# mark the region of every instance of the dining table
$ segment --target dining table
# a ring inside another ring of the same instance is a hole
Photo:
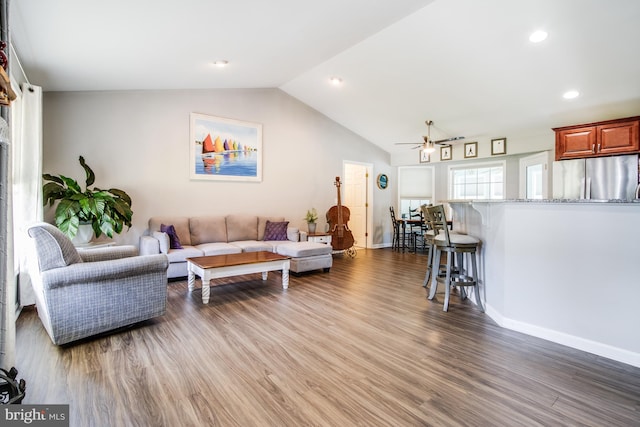
[[[420,231],[425,229],[424,225],[425,221],[422,219],[417,219],[401,218],[396,220],[400,224],[401,232],[401,249],[403,253],[405,249],[415,253],[417,250],[417,246],[415,233],[411,232],[407,233],[407,229],[411,230],[414,227],[420,227]],[[447,220],[447,224],[450,230],[454,229],[453,228],[453,220]]]
[[[416,249],[415,236],[413,233],[407,233],[407,227],[410,231],[414,227],[420,227],[421,229],[424,224],[424,221],[420,219],[412,219],[402,218],[397,220],[400,225],[401,231],[401,248],[402,252],[409,250],[415,252]]]

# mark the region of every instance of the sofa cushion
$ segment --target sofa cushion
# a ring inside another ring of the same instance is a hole
[[[168,234],[164,232],[158,231],[153,231],[152,233],[152,237],[158,240],[160,252],[164,254],[167,254],[170,248],[170,240]]]
[[[182,247],[179,236],[178,236],[176,231],[174,225],[170,224],[170,225],[161,224],[160,231],[166,233],[169,238],[169,245],[170,249],[182,249]]]
[[[288,227],[287,232],[288,240],[295,242],[301,241],[300,240],[300,233],[298,228],[292,227]]]
[[[253,252],[264,251],[273,252],[273,246],[268,243],[260,241],[252,240],[247,240],[243,241],[238,241],[230,242],[229,244],[233,245],[240,248],[244,252]]]
[[[149,228],[150,232],[159,231],[162,224],[169,224],[173,225],[182,245],[192,245],[190,234],[189,221],[190,221],[188,217],[174,216],[159,216],[150,218],[149,223]]]
[[[258,217],[258,233],[257,240],[265,240],[264,238],[264,234],[266,226],[266,222],[268,221],[275,222],[280,222],[284,221],[284,217]]]
[[[263,240],[268,241],[277,241],[288,240],[287,230],[289,222],[288,221],[276,222],[267,221],[265,228],[264,236]]]
[[[203,256],[205,255],[203,251],[193,246],[183,246],[183,249],[170,249],[167,255],[170,263],[182,262],[186,261],[186,258]]]
[[[192,245],[196,246],[204,243],[227,242],[227,228],[224,216],[212,216],[206,217],[194,217],[190,218],[189,223]]]
[[[304,242],[297,242],[285,243],[277,246],[276,250],[278,254],[294,258],[305,257],[328,254],[332,253],[332,246],[326,244],[306,241]]]
[[[284,240],[282,241],[263,241],[263,243],[268,244],[272,247],[272,252],[277,253],[277,247],[278,247],[285,244],[292,243],[292,241],[290,240]]]
[[[241,253],[242,249],[229,243],[221,242],[215,243],[204,243],[197,246],[197,248],[203,252],[205,256],[230,254]]]
[[[243,215],[237,214],[235,215],[230,215],[226,216],[227,242],[231,242],[249,240],[257,240],[258,236],[258,217],[251,215]]]

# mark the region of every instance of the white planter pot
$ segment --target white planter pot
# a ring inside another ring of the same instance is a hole
[[[80,224],[76,236],[72,239],[72,243],[76,246],[80,246],[87,245],[91,240],[94,234],[91,224]]]

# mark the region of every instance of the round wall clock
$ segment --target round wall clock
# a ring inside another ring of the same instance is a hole
[[[388,178],[386,174],[379,174],[377,177],[377,186],[381,189],[386,189],[388,186]]]

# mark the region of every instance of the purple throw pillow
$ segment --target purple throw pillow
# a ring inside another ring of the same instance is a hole
[[[170,244],[170,249],[183,249],[179,238],[176,232],[174,225],[169,225],[161,224],[160,231],[165,233],[169,236]]]
[[[264,239],[266,241],[279,241],[288,240],[287,234],[287,230],[289,222],[288,221],[282,222],[271,222],[267,220],[265,228]]]

